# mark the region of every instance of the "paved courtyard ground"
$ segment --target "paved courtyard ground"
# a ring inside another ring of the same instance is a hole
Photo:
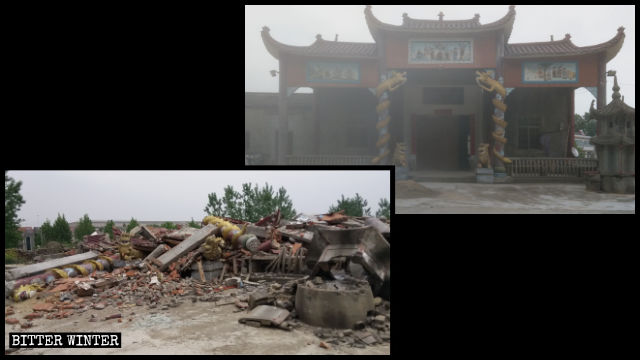
[[[270,354],[285,355],[315,354],[390,355],[390,342],[361,349],[344,345],[330,345],[329,350],[319,346],[321,340],[313,334],[315,328],[303,323],[292,331],[264,327],[258,328],[238,323],[240,317],[246,316],[246,312],[239,312],[234,305],[215,306],[210,302],[192,302],[185,298],[180,306],[166,310],[150,309],[146,306],[135,306],[124,309],[109,306],[102,310],[92,309],[83,313],[76,312],[68,318],[51,320],[39,318],[33,320],[34,326],[26,330],[20,329],[19,325],[5,324],[5,349],[9,349],[9,332],[122,332],[122,347],[107,349],[94,348],[90,349],[70,348],[40,348],[20,349],[12,354],[28,355],[53,354],[60,355],[189,354],[227,355],[231,354],[248,355]],[[43,301],[34,299],[29,299],[22,302],[12,303],[16,313],[13,317],[23,321],[24,315],[31,313],[34,305]],[[124,321],[120,324],[116,319],[101,321],[105,317],[120,312]],[[93,313],[101,320],[95,322],[89,322]]]
[[[466,183],[419,182],[412,185],[409,192],[396,186],[396,194],[395,213],[400,214],[475,213],[495,214],[514,213],[635,213],[635,194],[609,194],[586,191],[584,184],[488,184]]]

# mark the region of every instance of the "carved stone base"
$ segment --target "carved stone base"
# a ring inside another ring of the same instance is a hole
[[[483,183],[492,184],[494,181],[494,173],[493,169],[487,168],[476,168],[476,179],[477,183]]]
[[[602,192],[603,191],[607,193],[630,194],[635,194],[635,176],[605,176],[601,175]]]

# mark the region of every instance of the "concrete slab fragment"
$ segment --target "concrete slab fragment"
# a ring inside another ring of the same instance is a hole
[[[144,225],[142,225],[141,228],[141,234],[146,237],[154,241],[155,242],[159,241],[158,240],[154,234],[149,228]]]
[[[329,262],[333,257],[340,256],[350,256],[353,262],[359,263],[370,273],[374,275],[383,283],[390,275],[390,245],[378,231],[370,226],[365,227],[349,229],[327,228],[315,227],[314,241],[309,245],[309,252],[306,260],[309,267],[314,268],[312,275],[317,271],[317,263]]]
[[[195,233],[190,237],[174,247],[153,261],[159,264],[160,271],[163,271],[168,265],[177,260],[182,256],[185,255],[202,244],[207,236],[211,235],[217,228],[216,226],[210,224],[195,232]]]
[[[134,236],[141,232],[142,229],[141,226],[137,226],[132,229],[131,230],[129,233],[130,236]]]
[[[371,226],[380,232],[383,236],[387,237],[390,233],[390,226],[382,221],[375,217],[369,217],[365,219],[365,224]]]
[[[6,271],[7,280],[12,280],[21,278],[41,273],[47,270],[63,266],[97,258],[100,254],[91,251],[88,252],[51,260],[43,262],[24,266]]]
[[[311,231],[292,229],[286,229],[286,227],[280,227],[278,230],[281,234],[296,240],[301,241],[306,243],[310,243],[313,241],[314,233]]]
[[[243,323],[251,321],[257,322],[264,326],[280,326],[289,315],[291,313],[287,310],[273,306],[265,305],[260,305],[255,308],[245,317],[239,319],[239,323]]]
[[[266,226],[258,226],[250,224],[248,224],[246,229],[246,233],[251,234],[253,234],[259,237],[266,238],[270,236]]]
[[[141,269],[144,267],[144,263],[156,258],[166,252],[169,248],[170,247],[164,244],[160,244],[140,263],[139,268]]]

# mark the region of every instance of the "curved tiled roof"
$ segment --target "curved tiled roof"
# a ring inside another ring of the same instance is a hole
[[[442,13],[441,20],[434,20],[412,19],[407,14],[403,14],[403,21],[402,25],[394,25],[383,23],[373,15],[370,4],[365,7],[365,18],[370,31],[375,40],[378,38],[378,34],[383,31],[428,34],[464,34],[491,31],[505,29],[505,43],[510,36],[515,18],[515,6],[510,6],[509,11],[504,17],[492,23],[486,24],[480,24],[478,13],[474,18],[467,20],[442,20]]]
[[[376,58],[377,54],[377,45],[373,43],[343,42],[333,41],[327,41],[322,39],[321,35],[316,35],[316,41],[308,46],[293,46],[284,44],[277,41],[271,37],[269,28],[265,26],[261,33],[263,41],[269,53],[277,59],[280,57],[280,53],[284,53],[305,56],[317,56],[343,58]]]
[[[608,41],[597,45],[581,47],[575,45],[570,41],[571,36],[567,33],[564,39],[557,41],[511,44],[507,44],[505,50],[505,58],[532,58],[547,57],[570,56],[592,54],[600,52],[606,52],[606,60],[607,62],[616,56],[622,46],[625,36],[623,27],[620,27],[615,37]]]

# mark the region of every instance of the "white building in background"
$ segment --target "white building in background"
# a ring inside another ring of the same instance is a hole
[[[576,133],[575,136],[575,142],[576,146],[582,148],[585,154],[586,159],[587,158],[597,158],[594,145],[590,143],[591,136],[584,135],[584,134],[581,130],[580,133]]]

